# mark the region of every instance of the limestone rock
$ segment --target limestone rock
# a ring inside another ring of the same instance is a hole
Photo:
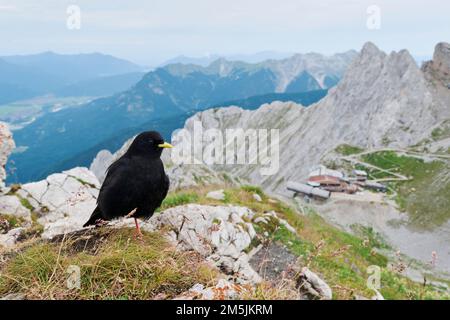
[[[18,194],[29,202],[39,214],[38,222],[44,226],[43,238],[51,238],[55,235],[74,231],[81,229],[83,224],[87,221],[95,207],[100,185],[95,175],[86,168],[75,168],[70,170],[50,175],[46,180],[24,184],[18,192]],[[0,197],[1,201],[5,197]]]
[[[450,84],[450,43],[440,43],[436,45],[433,60],[428,62],[423,65],[423,70],[432,74],[432,76],[438,80],[442,81],[443,84],[449,88]]]
[[[262,199],[260,195],[255,193],[255,194],[252,195],[255,200],[255,201],[260,202],[262,202]]]
[[[318,275],[311,271],[307,267],[303,267],[299,279],[299,286],[300,290],[306,291],[307,295],[309,295],[315,298],[327,300],[332,300],[332,291],[326,282],[321,279]]]
[[[206,287],[201,284],[195,284],[188,292],[184,293],[179,296],[174,299],[176,300],[190,300],[194,299],[199,300],[228,300],[239,299],[240,293],[243,289],[239,286],[224,279],[219,279],[216,285],[212,287]]]
[[[160,214],[154,216],[147,222],[142,224],[142,229],[151,231],[169,227],[171,231],[168,235],[169,240],[182,250],[194,250],[209,260],[213,262],[228,274],[236,276],[241,283],[255,283],[261,281],[260,277],[251,267],[245,250],[250,244],[256,233],[251,223],[245,222],[244,217],[253,217],[253,212],[249,209],[244,207],[228,206],[209,206],[190,204],[168,209]]]
[[[275,167],[275,174],[266,176],[261,174],[262,164],[252,165],[211,165],[213,169],[219,171],[227,170],[231,176],[247,179],[253,184],[260,185],[269,192],[283,193],[286,188],[284,181],[295,180],[302,181],[312,167],[318,164],[325,155],[343,143],[367,149],[389,147],[404,148],[415,144],[429,137],[432,131],[450,116],[448,105],[450,98],[450,89],[437,90],[406,50],[386,54],[371,43],[367,43],[348,69],[345,75],[336,87],[331,89],[326,97],[314,105],[307,108],[288,102],[275,102],[263,105],[255,111],[246,110],[233,106],[226,108],[212,109],[197,113],[186,121],[184,129],[192,134],[195,122],[200,122],[204,132],[212,128],[221,130],[224,138],[226,129],[240,128],[251,129],[279,129],[279,165]],[[443,67],[448,58],[446,45],[440,45],[436,58]],[[173,135],[172,140],[175,147],[183,142],[183,136],[187,133],[182,131]]]
[[[12,229],[8,232],[5,234],[0,234],[0,247],[10,247],[14,246],[17,242],[19,237],[22,235],[25,230],[25,228],[20,227],[18,228]]]
[[[13,294],[9,294],[1,298],[0,299],[1,300],[25,300],[25,295],[18,293],[14,294],[13,292]]]
[[[31,220],[31,214],[30,210],[24,207],[18,197],[14,195],[3,195],[5,196],[0,196],[0,213],[3,214],[10,215],[18,217],[23,218],[26,220]]]
[[[212,191],[208,193],[207,193],[206,197],[211,199],[218,200],[224,200],[225,198],[224,190],[222,189],[220,190]]]
[[[110,151],[106,150],[100,150],[92,162],[89,168],[90,171],[94,173],[97,178],[100,182],[103,182],[106,176],[106,172],[108,167],[113,161],[114,158],[112,153]]]
[[[13,139],[12,134],[7,124],[3,122],[0,122],[0,188],[4,188],[4,181],[6,177],[5,165],[9,156],[14,148],[15,148],[15,144]]]

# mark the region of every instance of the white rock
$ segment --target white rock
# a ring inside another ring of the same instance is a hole
[[[303,267],[301,273],[301,280],[304,282],[300,284],[300,288],[306,289],[312,296],[318,295],[321,299],[330,300],[332,299],[332,290],[325,281],[321,279],[318,275],[311,271],[307,267]]]
[[[212,191],[208,193],[207,193],[206,197],[211,199],[220,200],[224,200],[225,198],[224,190],[222,189],[220,190]]]
[[[153,216],[149,221],[142,224],[142,229],[152,231],[169,227],[171,231],[168,235],[169,240],[175,244],[180,250],[194,250],[202,255],[208,260],[213,262],[230,273],[238,276],[240,282],[244,283],[249,282],[253,283],[261,281],[260,277],[251,267],[248,262],[248,256],[244,251],[250,244],[253,238],[256,234],[252,224],[246,222],[241,218],[252,216],[253,212],[249,209],[244,207],[228,206],[208,206],[191,204],[189,205],[181,206],[168,209],[158,215]]]
[[[0,234],[0,247],[10,247],[14,246],[17,242],[18,238],[22,235],[25,230],[25,228],[20,227],[10,230],[8,233],[4,234]]]
[[[95,208],[100,184],[94,174],[86,168],[75,168],[59,173],[50,175],[46,180],[25,184],[18,192],[22,197],[27,199],[30,203],[41,214],[37,222],[44,226],[43,238],[51,238],[56,235],[80,230],[82,226],[88,219]],[[2,198],[5,198],[0,196],[0,203]],[[49,210],[43,210],[44,207]]]
[[[110,151],[106,150],[101,150],[96,156],[91,164],[89,168],[90,171],[93,172],[100,182],[103,182],[106,176],[106,171],[110,164],[114,161],[114,157]]]
[[[10,130],[7,124],[3,122],[0,122],[0,188],[4,188],[4,182],[6,175],[5,167],[8,158],[12,151],[16,147]]]
[[[23,190],[27,192],[33,198],[37,201],[41,201],[42,197],[47,190],[48,186],[48,184],[47,180],[40,180],[42,181],[28,183],[21,186],[21,190]]]
[[[20,200],[17,196],[13,195],[3,195],[5,196],[0,196],[0,213],[14,216],[23,218],[27,220],[31,220],[31,214],[30,210],[26,208],[21,204]]]
[[[59,187],[62,187],[67,178],[67,175],[60,173],[56,173],[54,174],[50,174],[52,175],[48,176],[46,180],[47,180],[48,184]]]
[[[24,294],[16,293],[11,293],[13,294],[9,294],[1,298],[0,299],[1,300],[23,300],[25,299],[25,295]]]
[[[260,202],[262,202],[262,199],[260,195],[255,193],[254,192],[253,197],[255,200],[255,201]]]
[[[87,168],[81,167],[77,167],[67,171],[63,171],[63,173],[69,176],[80,180],[81,183],[86,184],[86,183],[96,187],[100,187],[100,185],[99,181],[93,172],[89,171]]]

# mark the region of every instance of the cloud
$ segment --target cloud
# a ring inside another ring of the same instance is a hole
[[[18,11],[18,8],[16,6],[10,5],[1,5],[0,3],[0,12],[5,12]]]
[[[342,0],[283,0],[279,1],[267,0],[154,0],[150,1],[134,0],[57,0],[14,0],[14,5],[0,0],[0,38],[13,44],[4,49],[11,53],[24,53],[51,50],[65,52],[72,50],[83,52],[90,51],[103,51],[107,53],[118,53],[126,57],[141,60],[174,56],[179,54],[198,55],[205,52],[218,53],[249,53],[267,50],[284,51],[317,51],[327,53],[360,48],[365,41],[372,40],[384,50],[407,48],[414,52],[426,53],[431,52],[437,38],[441,41],[450,39],[448,16],[450,3],[442,0]],[[73,3],[81,8],[81,30],[72,32],[66,29],[67,7]],[[381,8],[381,30],[371,31],[366,28],[367,7],[374,4]],[[416,41],[419,34],[428,34],[428,38],[420,36],[421,41]],[[20,9],[20,14],[12,12]]]

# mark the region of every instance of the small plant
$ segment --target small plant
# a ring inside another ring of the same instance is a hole
[[[180,194],[175,194],[169,195],[164,199],[161,205],[156,211],[160,211],[173,207],[186,204],[193,203],[197,202],[199,198],[197,194],[193,193],[178,193]]]
[[[247,185],[243,185],[245,186],[241,186],[241,189],[247,192],[251,193],[255,193],[262,197],[263,199],[265,196],[265,195],[261,188],[257,186]]]
[[[356,146],[352,146],[347,144],[342,144],[335,149],[336,151],[337,152],[345,156],[362,153],[365,150],[361,148]]]

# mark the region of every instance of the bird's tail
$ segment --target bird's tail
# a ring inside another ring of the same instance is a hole
[[[87,222],[82,226],[85,227],[97,224],[95,223],[98,221],[96,220],[102,219],[101,212],[98,206],[97,206],[93,212],[91,216]]]

